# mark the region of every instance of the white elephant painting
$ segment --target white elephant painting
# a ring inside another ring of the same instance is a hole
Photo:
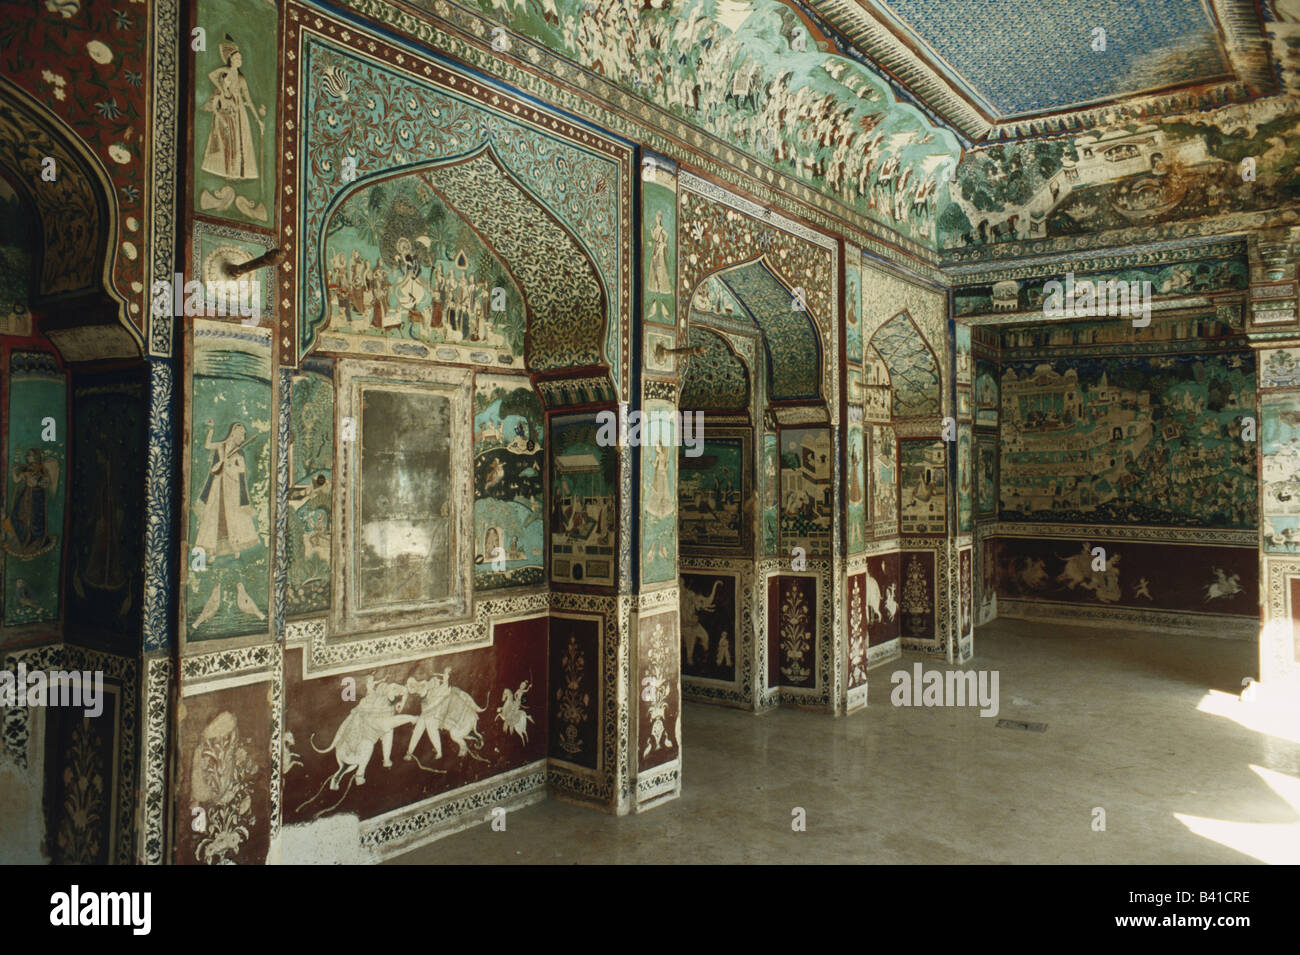
[[[459,747],[458,756],[466,756],[483,761],[470,747],[480,748],[484,741],[477,727],[478,714],[485,710],[487,706],[478,706],[468,692],[449,685],[449,670],[423,681],[408,678],[405,692],[422,700],[420,716],[412,719],[414,725],[405,760],[415,760],[415,751],[422,738],[427,735],[434,748],[435,758],[442,758],[441,734],[444,730]]]
[[[381,744],[383,766],[392,767],[391,754],[394,732],[397,726],[416,723],[416,716],[400,713],[406,703],[408,692],[397,683],[377,682],[373,674],[366,677],[366,693],[341,723],[329,746],[324,749],[317,747],[313,733],[311,745],[319,753],[334,753],[339,767],[329,780],[330,789],[337,790],[344,776],[355,769],[355,783],[364,786],[367,767],[372,760],[375,744]]]

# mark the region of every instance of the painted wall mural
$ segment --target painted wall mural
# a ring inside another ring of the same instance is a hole
[[[676,185],[675,175],[655,164],[642,167],[641,185],[642,233],[642,273],[644,277],[642,300],[642,317],[648,322],[672,326],[676,324],[675,286],[677,254]]]
[[[330,316],[325,238],[341,192],[368,194],[355,213],[360,229],[366,228],[371,179],[390,170],[426,164],[406,174],[425,181],[444,202],[484,235],[519,287],[529,311],[528,367],[537,370],[622,362],[620,324],[627,302],[625,277],[620,275],[621,232],[631,215],[627,149],[577,131],[567,123],[554,125],[531,109],[508,110],[509,101],[488,108],[489,90],[473,89],[441,65],[414,73],[411,56],[370,40],[363,52],[361,36],[338,30],[329,42],[309,32],[302,39],[302,150],[306,170],[298,198],[299,234],[322,243],[312,248],[302,274],[300,352],[310,346]],[[380,263],[392,271],[391,282],[428,282],[440,246],[454,269],[455,252],[420,215],[429,205],[427,199],[389,225],[390,242],[405,238],[410,246],[409,276],[396,267],[391,251]],[[397,288],[388,289],[393,310],[430,312],[433,290],[407,284],[408,298],[422,292],[412,306],[399,306]],[[401,343],[414,354],[431,347],[412,341]],[[358,179],[349,186],[343,168],[355,168]],[[484,283],[488,275],[474,265],[474,282]],[[362,142],[354,134],[358,128],[373,131]],[[452,309],[476,309],[462,300]],[[308,28],[294,22],[293,35]],[[369,245],[386,252],[386,241]]]
[[[845,617],[848,636],[847,644],[848,660],[848,670],[847,685],[850,690],[855,689],[867,682],[867,661],[868,635],[865,620],[865,606],[863,600],[865,574],[849,575],[847,582],[847,612]]]
[[[707,429],[701,455],[690,457],[683,446],[678,456],[679,478],[677,488],[680,541],[684,552],[752,556],[752,493],[749,429],[727,429],[712,427]]]
[[[475,539],[474,552],[476,589],[487,590],[508,586],[542,583],[544,573],[546,521],[544,507],[545,428],[541,403],[525,377],[480,375],[476,378],[474,405]]]
[[[762,0],[732,6],[718,0],[683,0],[669,9],[648,8],[632,0],[609,0],[594,6],[563,0],[533,6],[517,4],[508,13],[504,0],[478,0],[477,7],[487,16],[501,19],[511,30],[534,39],[635,96],[645,98],[754,157],[815,187],[907,236],[933,242],[936,202],[946,188],[940,172],[954,165],[960,151],[951,132],[931,126],[915,108],[896,101],[887,83],[851,59],[824,53],[808,35],[802,21],[783,4]],[[623,26],[617,34],[606,28],[615,19]]]
[[[972,529],[973,495],[972,478],[973,465],[972,456],[972,431],[970,423],[962,422],[958,424],[956,448],[957,460],[957,530],[959,534],[969,534]]]
[[[1293,393],[1263,393],[1260,398],[1260,426],[1261,480],[1263,485],[1261,525],[1264,552],[1279,554],[1294,553],[1300,548],[1300,397]]]
[[[194,210],[203,214],[266,227],[274,225],[277,193],[277,55],[278,11],[271,0],[198,0],[195,23],[205,31],[204,49],[195,52],[193,143]]]
[[[1300,192],[1300,174],[1296,174],[1298,121],[1280,101],[1265,105],[1247,104],[1119,124],[1077,136],[1001,145],[966,153],[958,170],[958,185],[939,222],[940,246],[947,249],[1025,239],[1078,236],[1112,230],[1145,229],[1148,239],[1180,234],[1173,226],[1191,221],[1258,211],[1272,212],[1294,204]],[[1246,157],[1256,158],[1255,180],[1245,182],[1238,165]]]
[[[1236,257],[1144,267],[1135,267],[1105,272],[1089,272],[1075,275],[1074,281],[1109,282],[1149,282],[1153,301],[1196,295],[1246,289],[1249,283],[1248,264],[1240,257]],[[954,313],[959,316],[1042,309],[1046,295],[1044,285],[1049,281],[1065,282],[1065,274],[1039,276],[1021,281],[1012,279],[994,284],[967,286],[954,290]]]
[[[617,447],[600,445],[597,438],[599,429],[595,414],[552,417],[550,530],[551,578],[556,582],[609,585],[614,583],[617,544],[618,464]]]
[[[269,332],[231,324],[195,321],[191,382],[187,552],[189,558],[183,578],[183,617],[190,642],[268,632],[269,579],[270,489],[272,476],[271,345]]]
[[[679,440],[676,407],[671,401],[653,399],[646,402],[644,407],[650,421],[659,423],[652,432],[651,441],[642,445],[641,462],[641,513],[639,523],[641,554],[641,579],[644,584],[668,582],[677,578],[678,510],[681,491],[679,484]]]
[[[29,336],[32,332],[31,312],[32,240],[33,222],[27,207],[4,178],[0,176],[0,335]]]
[[[380,666],[372,670],[303,680],[298,649],[286,653],[286,761],[282,763],[285,823],[305,822],[333,813],[354,813],[364,820],[544,759],[551,698],[547,660],[547,617],[494,624],[491,646],[417,661]]]
[[[897,456],[897,443],[894,429],[888,425],[873,425],[868,446],[871,453],[870,507],[869,516],[873,536],[878,538],[896,536],[899,531],[899,472]]]
[[[974,507],[977,516],[995,516],[997,508],[997,470],[999,454],[999,443],[997,434],[977,433],[975,439],[974,480],[975,484]]]
[[[892,386],[892,415],[896,418],[919,417],[939,414],[941,405],[941,375],[938,362],[906,312],[900,312],[877,330],[871,340],[871,346],[879,353],[889,372],[889,379]]]
[[[601,764],[599,720],[601,709],[599,674],[601,655],[601,624],[599,620],[552,613],[550,620],[550,726],[548,755],[552,758],[588,769],[598,769]]]
[[[132,377],[113,376],[80,381],[73,394],[73,467],[70,475],[67,621],[83,632],[97,629],[125,639],[140,634],[141,617],[147,405],[143,382]]]
[[[845,247],[845,349],[846,359],[850,364],[861,363],[863,358],[862,311],[862,271],[860,267],[860,253],[852,247]]]
[[[83,141],[106,175],[117,210],[115,234],[109,237],[109,247],[120,251],[113,260],[112,285],[125,293],[136,282],[141,290],[124,296],[141,310],[130,313],[141,322],[148,309],[147,240],[153,225],[147,214],[150,169],[144,158],[150,145],[148,91],[145,80],[150,64],[151,27],[148,11],[135,5],[124,7],[109,0],[54,0],[40,5],[9,1],[0,6],[0,74],[25,90]],[[46,257],[42,286],[51,291],[75,289],[67,283],[73,276],[98,274],[101,263],[94,250],[96,237],[86,224],[99,218],[81,201],[94,201],[89,194],[74,196],[73,191],[54,184],[42,184],[47,189],[63,188],[65,221],[52,223],[48,235],[55,236],[59,254]],[[0,125],[15,133],[19,128],[0,109]],[[69,156],[58,164],[63,171],[75,168]],[[13,143],[31,140],[22,134]]]
[[[721,334],[700,326],[697,322],[702,313],[692,309],[688,337],[688,347],[703,349],[700,353],[689,356],[686,360],[680,404],[683,409],[742,412],[749,411],[751,396],[750,384],[751,375],[743,360],[735,353]],[[722,283],[712,279],[702,289],[715,284],[720,287]]]
[[[639,652],[638,675],[638,730],[636,737],[638,770],[644,771],[675,760],[680,756],[681,722],[680,666],[678,654],[677,615],[672,610],[640,618],[638,622],[638,646]]]
[[[808,557],[829,555],[833,510],[831,432],[824,428],[783,428],[780,432],[780,524],[781,548],[788,553],[798,546]]]
[[[738,673],[735,657],[739,644],[739,629],[738,578],[733,574],[682,573],[679,593],[681,640],[681,671],[683,678],[716,680],[734,684]]]
[[[267,683],[254,683],[184,698],[178,707],[180,765],[179,769],[175,860],[181,864],[259,864],[265,861],[270,842],[270,729],[265,714],[270,688]]]
[[[325,252],[329,344],[336,335],[350,339],[349,349],[363,350],[365,337],[386,337],[430,346],[423,354],[436,354],[439,359],[522,368],[524,359],[525,315],[523,292],[506,264],[438,193],[436,174],[427,170],[380,180],[350,193],[326,221]],[[421,358],[414,349],[402,353]]]
[[[864,620],[868,638],[868,647],[875,647],[899,638],[901,623],[900,612],[901,603],[900,584],[900,555],[895,552],[882,555],[873,555],[868,558],[867,569],[864,579]]]
[[[900,636],[904,638],[921,639],[935,639],[935,579],[934,554],[928,551],[914,552],[903,551],[901,555],[901,567],[905,576],[902,585],[900,604],[901,617]]]
[[[864,532],[867,520],[867,494],[865,461],[869,451],[864,445],[864,431],[861,423],[850,423],[847,433],[847,452],[848,458],[846,498],[846,533],[849,553],[859,553],[865,544]],[[860,409],[852,405],[849,410],[849,418],[852,422],[855,416],[860,420]]]
[[[1002,538],[996,544],[997,588],[998,596],[1041,601],[1152,610],[1229,614],[1252,617],[1258,614],[1258,558],[1254,547],[1204,546],[1124,541]],[[1105,548],[1105,570],[1098,570],[1092,550],[1099,545]]]
[[[67,403],[67,379],[53,352],[16,350],[9,353],[4,512],[0,525],[0,544],[4,569],[3,622],[7,627],[58,620],[61,613],[61,584],[68,482]]]
[[[998,380],[998,368],[995,363],[977,359],[975,364],[976,372],[974,391],[975,419],[976,426],[997,426],[999,420],[1000,402]]]
[[[760,529],[763,556],[777,556],[780,551],[781,497],[780,462],[780,452],[778,434],[766,432],[762,436],[762,484],[765,492],[762,509]]]
[[[780,678],[772,683],[784,686],[811,688],[817,686],[817,618],[816,611],[817,582],[815,578],[803,576],[773,576],[769,582],[769,633],[776,643],[775,666]]]
[[[334,475],[334,367],[328,360],[306,359],[300,371],[290,377],[289,482],[286,494],[287,562],[286,612],[290,617],[328,610],[331,602],[331,581]]]
[[[972,362],[971,326],[960,323],[954,323],[952,330],[955,353],[955,360],[956,382],[961,385],[971,385],[973,370]]]
[[[947,444],[939,439],[909,440],[899,440],[899,460],[900,531],[905,535],[926,535],[946,533],[947,495]]]
[[[1241,440],[1240,418],[1255,405],[1254,357],[1249,351],[1211,357],[1191,356],[1077,358],[1004,364],[1001,383],[1002,433],[999,486],[1001,520],[1019,520],[1163,524],[1232,528],[1254,527],[1256,519],[1254,449]]]
[[[77,710],[61,713],[46,730],[56,736],[49,752],[57,755],[63,797],[52,818],[51,862],[56,865],[106,865],[114,863],[114,838],[118,809],[118,785],[121,769],[115,745],[119,740],[120,701],[118,692],[106,685],[102,700],[102,713],[92,718]]]

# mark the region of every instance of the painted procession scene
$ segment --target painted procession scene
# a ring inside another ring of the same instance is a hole
[[[505,265],[418,172],[366,185],[351,193],[330,216],[323,244],[328,332],[350,336],[400,338],[452,350],[441,356],[457,361],[489,362],[502,367],[523,368],[525,319],[522,293]]]
[[[1256,483],[1253,445],[1241,441],[1241,418],[1255,407],[1253,356],[1245,353],[1213,362],[1194,356],[1079,358],[1049,362],[1016,362],[1004,366],[1001,382],[1000,518],[1006,520],[1167,524],[1238,528],[1253,527],[1256,519]]]
[[[479,589],[540,583],[543,577],[546,516],[543,501],[544,433],[542,406],[526,379],[502,376],[479,376],[474,399],[474,450],[475,586]]]
[[[937,205],[948,188],[944,176],[961,154],[954,135],[929,125],[918,110],[896,99],[886,82],[850,59],[824,53],[792,9],[771,0],[683,0],[663,5],[621,0],[580,3],[576,0],[477,0],[479,8],[633,94],[652,94],[671,113],[713,133],[764,162],[817,187],[915,239],[935,239]]]

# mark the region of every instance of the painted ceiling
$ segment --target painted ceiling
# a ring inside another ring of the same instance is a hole
[[[808,0],[809,5],[860,55],[896,78],[933,113],[971,144],[1103,126],[1114,121],[1113,107],[1143,117],[1244,101],[1278,91],[1264,23],[1254,0],[1145,0],[1136,4],[1091,0]]]
[[[990,113],[1003,118],[1082,106],[1170,87],[1208,82],[1231,75],[1231,68],[1205,0],[1144,0],[1140,3],[1081,3],[1077,0],[969,0],[939,4],[929,0],[876,0],[876,6],[923,48],[933,62],[980,101]],[[1094,30],[1104,30],[1105,50],[1094,49]]]

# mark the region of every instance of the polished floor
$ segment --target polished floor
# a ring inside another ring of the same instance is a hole
[[[907,708],[891,706],[891,674],[918,661],[910,655],[871,672],[869,709],[841,718],[785,709],[759,717],[737,710],[688,703],[683,714],[684,795],[643,814],[618,818],[551,799],[509,814],[504,833],[481,825],[424,846],[393,861],[400,863],[1207,863],[1300,862],[1300,811],[1295,792],[1300,771],[1300,734],[1295,723],[1236,700],[1243,678],[1257,673],[1254,643],[1202,637],[1126,632],[1003,619],[977,631],[975,660],[961,669],[998,670],[1002,719],[1047,723],[1046,732],[999,728],[975,708]],[[791,831],[794,808],[806,810],[806,832]],[[1104,831],[1094,830],[1097,808],[1105,809]]]

